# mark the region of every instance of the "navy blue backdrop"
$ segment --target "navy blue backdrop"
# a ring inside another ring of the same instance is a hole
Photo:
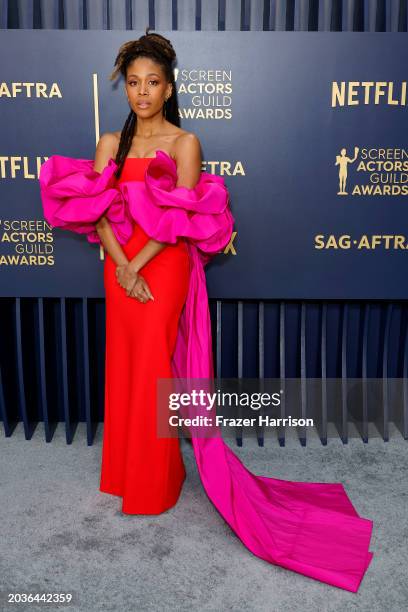
[[[406,299],[405,262],[407,211],[404,195],[408,167],[401,128],[406,113],[405,34],[312,33],[294,32],[168,32],[162,32],[172,40],[178,55],[176,81],[183,128],[197,133],[203,145],[203,170],[223,176],[231,195],[236,233],[227,249],[206,269],[210,298],[270,299]],[[120,31],[2,31],[0,52],[10,60],[3,65],[0,122],[2,134],[0,240],[1,296],[103,297],[102,263],[99,247],[72,233],[51,228],[44,222],[37,178],[41,162],[52,154],[93,159],[97,137],[103,132],[121,129],[128,111],[122,80],[113,84],[108,80],[117,48],[130,37]]]

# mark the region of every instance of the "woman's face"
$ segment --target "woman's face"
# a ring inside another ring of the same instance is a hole
[[[161,110],[166,98],[171,94],[171,85],[166,80],[161,66],[150,59],[145,57],[139,57],[127,66],[127,74],[125,90],[131,108],[138,116],[145,117],[149,117],[155,114]]]

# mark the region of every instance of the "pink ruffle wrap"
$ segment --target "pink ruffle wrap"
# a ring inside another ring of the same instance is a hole
[[[204,267],[215,254],[223,250],[230,240],[234,222],[229,206],[229,196],[223,178],[203,172],[195,188],[176,187],[177,169],[174,160],[160,149],[147,168],[144,181],[115,182],[116,163],[111,158],[101,175],[93,170],[93,160],[71,158],[54,155],[41,166],[40,187],[45,219],[53,226],[85,234],[90,242],[100,242],[94,223],[103,215],[107,216],[117,240],[124,245],[131,236],[134,221],[151,237],[162,242],[175,243],[180,236],[187,239],[191,272],[187,299],[180,318],[178,335],[172,361],[174,378],[213,379],[213,371],[211,325]],[[253,554],[271,563],[352,592],[357,592],[373,555],[369,550],[373,522],[359,516],[341,483],[313,483],[290,481],[257,475],[247,469],[219,435],[212,437],[191,437],[198,469],[205,491],[224,519]]]

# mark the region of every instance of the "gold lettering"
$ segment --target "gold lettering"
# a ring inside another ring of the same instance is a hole
[[[391,106],[401,106],[406,105],[407,89],[407,81],[397,84],[393,82],[379,81],[366,81],[360,82],[356,81],[344,82],[346,81],[339,82],[333,81],[331,91],[331,107],[348,105],[349,106],[359,105],[361,103],[367,105],[371,103],[378,105],[383,102]]]
[[[0,82],[0,98],[5,97],[14,98],[22,96],[28,98],[46,98],[57,97],[62,98],[62,94],[58,83],[53,82],[50,86],[46,83],[38,82],[13,82],[9,84],[5,82]]]
[[[224,250],[224,254],[228,254],[230,250],[234,256],[235,254],[236,256],[236,251],[233,245],[233,242],[237,234],[237,232],[235,231],[233,232],[232,232],[230,240]]]

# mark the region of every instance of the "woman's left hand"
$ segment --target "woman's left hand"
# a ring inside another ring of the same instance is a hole
[[[129,295],[136,282],[138,278],[138,273],[129,266],[129,264],[124,264],[116,266],[116,276],[117,280],[121,287],[123,287],[126,291],[127,295]]]

